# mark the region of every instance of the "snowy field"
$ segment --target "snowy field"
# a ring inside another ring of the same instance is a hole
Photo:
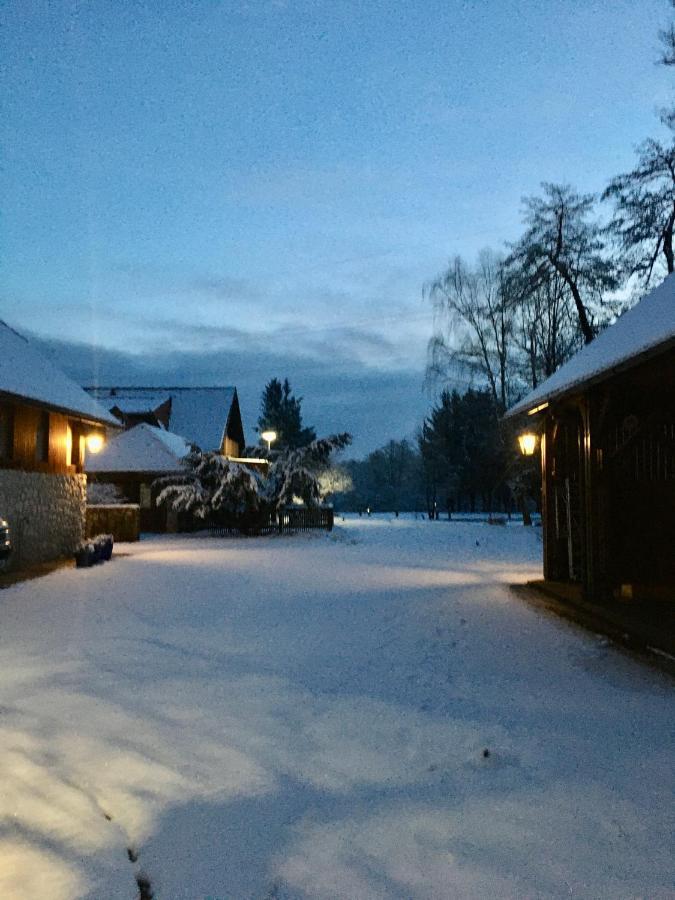
[[[0,592],[0,815],[0,898],[52,900],[135,898],[137,873],[146,872],[157,900],[287,900],[291,898],[675,898],[673,855],[673,681],[617,652],[603,641],[526,607],[505,586],[540,575],[540,530],[380,517],[340,522],[335,532],[248,540],[171,536],[120,546],[113,562],[90,570],[65,570]]]

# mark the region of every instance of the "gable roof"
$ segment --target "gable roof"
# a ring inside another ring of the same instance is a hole
[[[135,472],[160,472],[164,473],[181,471],[182,467],[181,460],[191,451],[191,445],[181,436],[146,423],[142,423],[115,436],[107,443],[98,455],[86,454],[85,471],[90,473]]]
[[[119,422],[100,404],[39,351],[24,337],[0,319],[0,393],[27,400],[93,422],[119,427]]]
[[[171,397],[171,408],[169,427],[172,432],[180,434],[206,451],[219,450],[226,435],[237,440],[243,449],[244,441],[236,389],[232,386],[214,387],[110,387],[85,388],[90,393],[110,409],[115,407],[127,414],[148,412],[155,409]]]
[[[537,406],[578,390],[587,384],[596,382],[608,377],[616,370],[637,364],[648,356],[675,346],[675,273],[670,275],[659,285],[580,351],[558,370],[509,410],[507,418],[533,409]]]

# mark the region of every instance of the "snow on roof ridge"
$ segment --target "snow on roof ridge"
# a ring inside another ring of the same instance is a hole
[[[166,431],[144,422],[115,436],[96,457],[87,456],[85,465],[86,471],[94,473],[105,472],[173,472],[179,470],[181,461],[191,450],[190,442],[180,435]]]
[[[665,278],[663,282],[644,296],[591,342],[584,347],[547,379],[518,402],[507,412],[507,416],[517,415],[551,399],[563,396],[588,383],[602,378],[617,368],[638,360],[645,354],[675,342],[675,272]]]
[[[155,387],[130,386],[126,387],[102,386],[86,389],[109,409],[117,406],[127,413],[144,412],[164,402],[171,397],[172,401],[169,430],[184,435],[204,450],[216,450],[222,447],[229,416],[238,396],[236,386],[211,386],[206,388],[161,386]]]
[[[10,325],[3,319],[0,319],[0,324],[15,334],[19,338],[28,344],[30,344],[27,338]]]
[[[0,318],[0,391],[8,395],[40,404],[86,420],[119,426],[119,422],[93,397],[86,392],[55,363],[50,358],[35,347],[30,340]]]

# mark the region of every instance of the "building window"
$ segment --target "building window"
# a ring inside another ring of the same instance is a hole
[[[36,460],[40,462],[48,462],[49,456],[49,412],[44,412],[39,415],[36,431],[35,454]]]
[[[13,409],[9,406],[0,406],[0,460],[5,461],[10,461],[13,457],[14,418]]]
[[[70,444],[70,458],[69,465],[80,466],[82,462],[83,453],[82,443],[83,445],[83,437],[79,425],[76,423],[69,423],[69,431],[71,435]]]

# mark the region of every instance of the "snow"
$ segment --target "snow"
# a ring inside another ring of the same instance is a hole
[[[20,398],[26,398],[91,421],[119,426],[119,422],[101,405],[55,365],[32,346],[28,340],[0,319],[0,392]]]
[[[512,416],[531,410],[542,403],[571,392],[588,382],[609,374],[612,370],[659,348],[664,350],[675,342],[675,274],[672,274],[611,326],[599,334],[591,344],[585,346],[570,360],[511,409],[507,415]]]
[[[172,403],[169,425],[172,432],[182,435],[205,451],[220,450],[236,390],[233,386],[198,388],[172,387],[146,388],[142,387],[88,388],[91,394],[110,409],[116,406],[124,412],[145,412],[155,409],[171,397]]]
[[[86,471],[91,473],[132,472],[176,472],[182,469],[181,461],[191,450],[190,444],[181,436],[146,423],[142,423],[117,435],[108,441],[102,450],[97,455],[87,454]]]
[[[525,605],[509,592],[506,584],[540,576],[540,529],[377,517],[339,521],[334,533],[247,539],[165,536],[117,547],[114,561],[89,570],[63,570],[0,592],[0,816],[0,897],[63,900],[137,897],[134,878],[142,868],[160,898],[256,898],[260,900],[520,897],[671,898],[675,874],[672,852],[673,808],[672,681],[590,635]]]

